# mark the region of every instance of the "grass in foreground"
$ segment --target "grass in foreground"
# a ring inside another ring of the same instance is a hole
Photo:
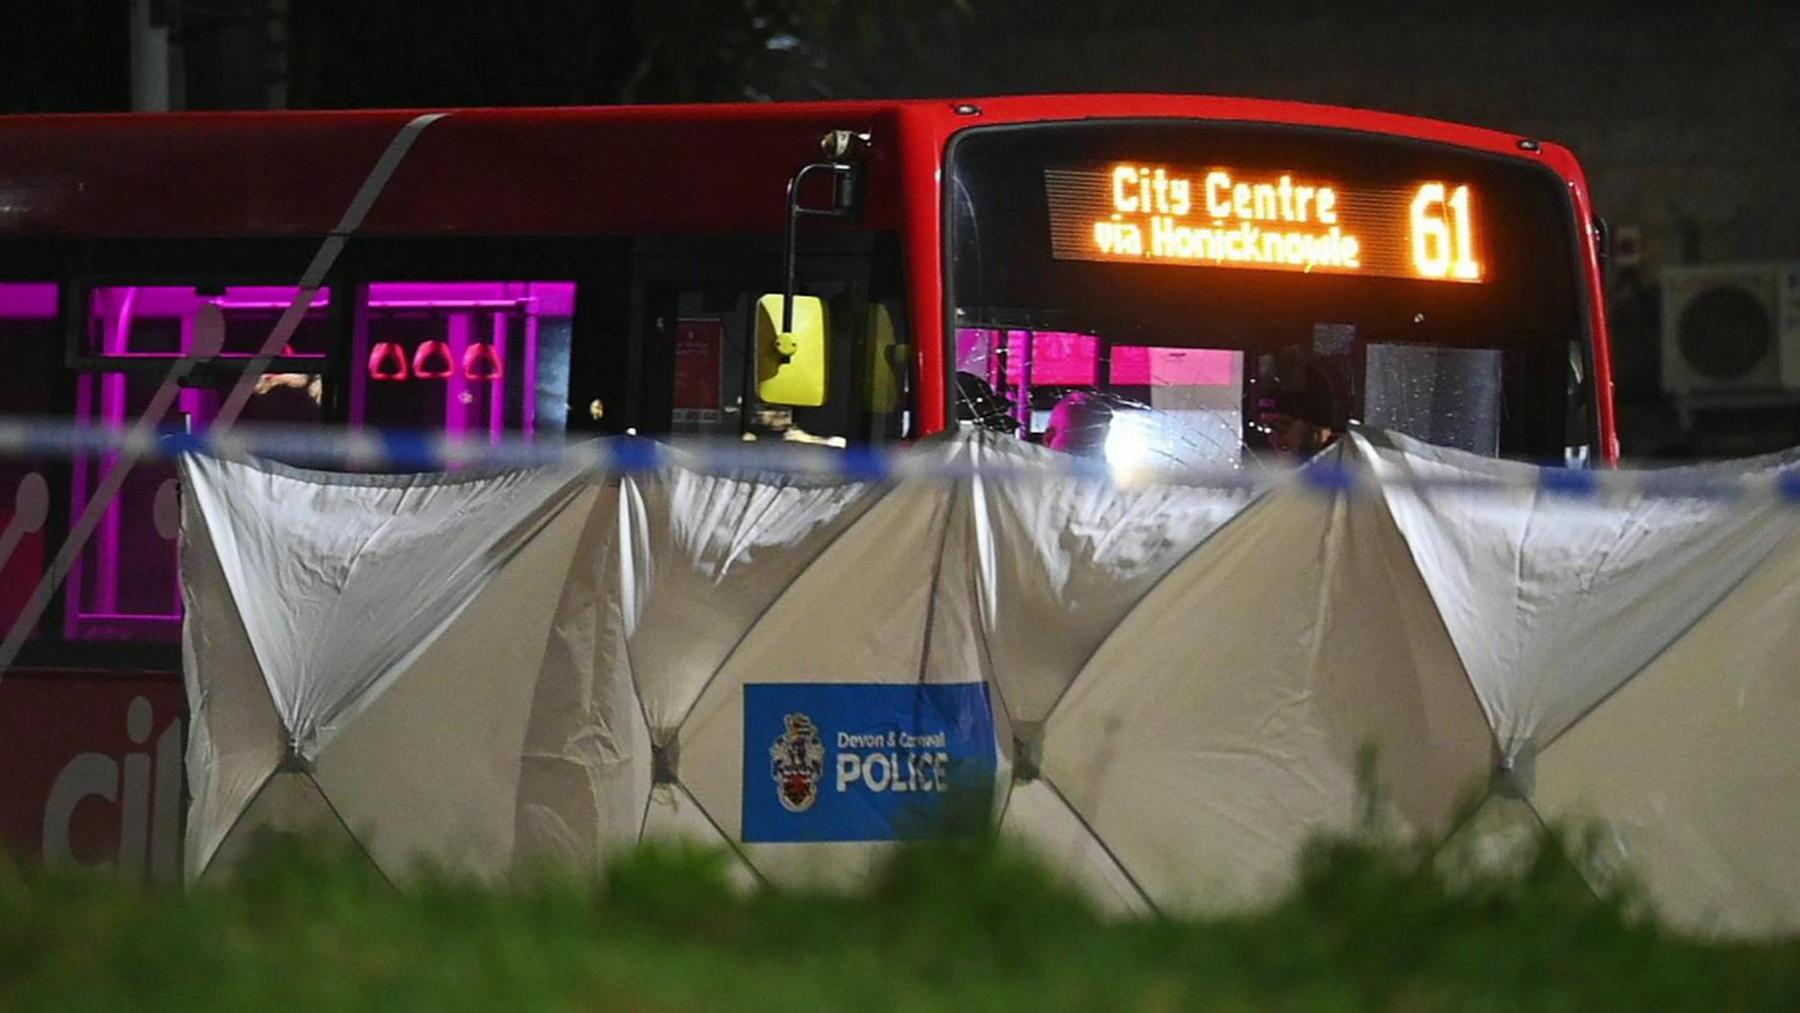
[[[185,892],[128,886],[102,876],[0,869],[0,1008],[7,1009],[914,1009],[1580,1009],[1782,1009],[1800,1007],[1800,945],[1706,944],[1676,936],[1635,915],[1624,897],[1595,898],[1548,839],[1513,873],[1447,878],[1414,850],[1349,843],[1322,844],[1308,853],[1299,886],[1276,908],[1251,918],[1123,921],[1103,919],[1035,862],[992,843],[935,844],[903,851],[861,894],[837,895],[779,890],[734,894],[721,855],[684,849],[645,849],[593,879],[546,876],[499,888],[430,875],[398,891],[357,859],[284,843],[268,848],[231,882]]]

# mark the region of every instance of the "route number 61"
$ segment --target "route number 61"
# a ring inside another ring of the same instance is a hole
[[[1410,214],[1413,264],[1418,275],[1428,278],[1478,281],[1481,275],[1481,268],[1474,258],[1469,186],[1461,185],[1447,192],[1445,183],[1433,181],[1419,185],[1411,204]]]

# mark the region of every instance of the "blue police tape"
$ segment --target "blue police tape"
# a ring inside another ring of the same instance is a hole
[[[1357,476],[1353,470],[1337,464],[1320,461],[1313,461],[1299,468],[1299,476],[1306,485],[1320,492],[1331,494],[1349,491],[1355,483]]]
[[[1800,468],[1783,471],[1777,477],[1776,484],[1778,494],[1784,499],[1790,502],[1800,502]]]
[[[1063,455],[1032,459],[974,461],[921,448],[867,446],[841,449],[772,441],[663,441],[631,436],[587,440],[453,437],[443,432],[387,429],[355,431],[302,426],[238,426],[220,433],[86,426],[59,419],[0,419],[0,459],[124,455],[169,459],[184,453],[265,458],[300,466],[342,470],[403,472],[554,467],[578,467],[618,473],[643,473],[674,465],[710,473],[754,473],[874,483],[913,478],[957,480],[979,477],[992,480],[1074,479],[1125,484],[1172,484],[1253,492],[1291,481],[1329,496],[1369,487],[1478,490],[1521,489],[1574,498],[1628,495],[1715,501],[1768,497],[1800,505],[1800,465],[1735,474],[1721,468],[1592,470],[1548,467],[1518,472],[1518,478],[1407,475],[1377,478],[1365,469],[1317,459],[1301,467],[1113,468],[1104,460]]]
[[[1544,491],[1556,495],[1578,497],[1592,496],[1598,491],[1599,485],[1594,472],[1567,468],[1543,468],[1538,473],[1538,480]]]

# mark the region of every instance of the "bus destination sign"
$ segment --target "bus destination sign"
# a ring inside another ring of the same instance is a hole
[[[1328,178],[1287,171],[1260,171],[1218,166],[1193,171],[1154,163],[1120,162],[1107,167],[1047,168],[1044,173],[1055,259],[1147,263],[1359,275],[1470,283],[1483,281],[1475,190],[1470,185],[1440,180],[1421,180],[1399,187],[1346,186]]]

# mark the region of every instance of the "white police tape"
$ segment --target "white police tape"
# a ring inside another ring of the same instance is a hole
[[[585,440],[460,437],[433,430],[351,430],[311,426],[238,426],[209,434],[91,426],[50,418],[0,419],[0,457],[57,458],[116,453],[169,458],[185,453],[261,458],[329,470],[412,472],[561,467],[634,474],[673,465],[703,472],[781,474],[819,479],[879,482],[913,478],[959,480],[979,477],[994,480],[1079,479],[1132,485],[1165,484],[1254,491],[1293,481],[1326,493],[1370,486],[1481,490],[1530,489],[1572,498],[1639,497],[1732,500],[1773,497],[1800,504],[1800,466],[1735,473],[1719,468],[1594,470],[1552,467],[1518,470],[1515,477],[1410,475],[1378,478],[1365,469],[1316,460],[1302,466],[1113,468],[1100,459],[1067,455],[975,462],[913,446],[831,448],[775,441],[657,440],[640,437],[611,437]]]

